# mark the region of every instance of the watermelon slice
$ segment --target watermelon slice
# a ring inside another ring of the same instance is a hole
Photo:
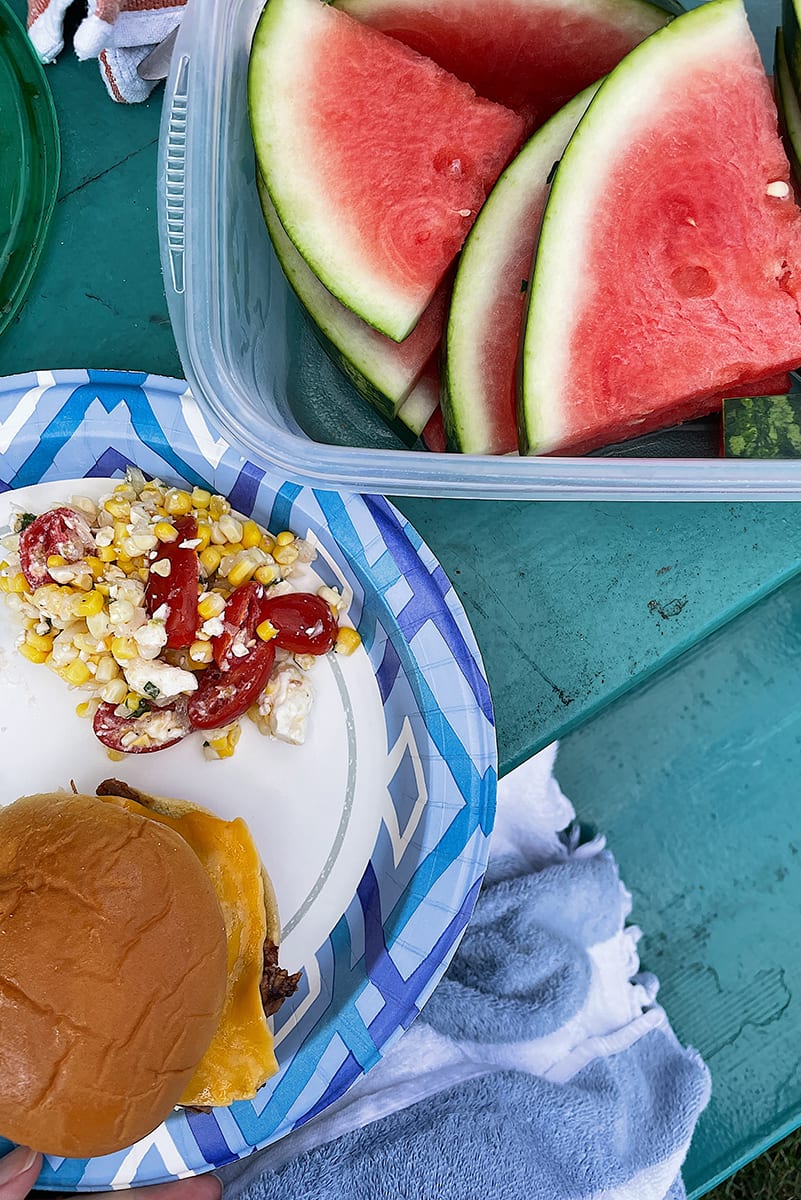
[[[398,412],[397,419],[413,436],[415,440],[423,434],[431,419],[439,410],[439,384],[438,351],[435,351],[428,361],[417,383]]]
[[[788,164],[776,128],[776,109],[741,0],[711,0],[642,42],[603,82],[560,161],[545,210],[531,288],[522,359],[521,450],[528,453],[581,452],[706,413],[720,406],[713,396],[801,362],[801,216],[793,201]]]
[[[472,86],[476,93],[521,112],[529,128],[542,123],[568,100],[610,71],[633,47],[671,19],[666,11],[642,0],[335,0],[335,6],[425,55]]]
[[[442,404],[449,444],[460,452],[476,454],[517,453],[516,380],[520,332],[536,239],[548,191],[548,179],[598,86],[594,85],[577,96],[540,128],[499,178],[466,241],[457,272],[445,336]]]
[[[475,96],[471,88],[408,48],[317,0],[269,0],[256,30],[250,59],[248,104],[259,166],[282,225],[304,259],[328,290],[366,322],[398,342],[410,334],[460,248],[487,193],[523,137],[523,123],[516,113]]]
[[[443,282],[414,330],[404,342],[396,343],[368,325],[331,295],[306,264],[281,226],[263,180],[258,175],[257,185],[263,213],[276,255],[288,281],[314,323],[322,345],[363,397],[387,418],[392,419],[410,395],[432,353],[439,347],[446,315],[450,290],[450,278]]]

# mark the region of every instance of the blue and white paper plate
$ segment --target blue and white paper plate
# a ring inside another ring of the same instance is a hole
[[[188,795],[227,816],[240,812],[248,820],[276,887],[285,924],[281,958],[289,969],[303,968],[301,987],[274,1019],[279,1072],[253,1100],[207,1113],[177,1111],[154,1133],[127,1151],[87,1161],[47,1159],[38,1187],[62,1190],[100,1190],[165,1181],[210,1170],[265,1146],[321,1112],[376,1062],[414,1019],[446,968],[472,910],[485,868],[495,803],[496,755],[492,706],[480,656],[460,603],[438,563],[409,524],[385,499],[309,490],[266,475],[208,428],[185,383],[143,374],[67,370],[0,380],[0,494],[7,511],[19,488],[47,494],[49,483],[114,478],[130,464],[165,480],[209,487],[274,530],[287,527],[317,542],[319,577],[351,594],[350,616],[361,632],[365,652],[322,668],[310,747],[287,747],[264,740],[223,763],[208,763],[188,744],[114,765],[113,772],[146,789],[157,760],[160,794]],[[0,683],[0,749],[7,789],[16,765],[30,785],[7,796],[61,785],[77,773],[79,790],[92,790],[93,772],[113,773],[58,678],[7,653]],[[25,750],[24,710],[33,707],[40,736],[43,713],[59,734],[48,755],[39,735],[36,756]],[[321,770],[333,795],[322,804],[323,783],[294,786],[295,772]],[[9,703],[10,689],[20,698],[28,688],[35,704]],[[303,793],[314,795],[319,811],[305,811]]]

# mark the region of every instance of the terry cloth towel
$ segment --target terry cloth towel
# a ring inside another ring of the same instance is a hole
[[[104,84],[110,96],[117,102],[134,103],[146,100],[155,86],[155,82],[141,79],[136,70],[147,54],[179,24],[184,10],[185,0],[88,0],[88,10],[75,33],[73,44],[77,57],[82,60],[97,58]],[[73,0],[28,0],[28,35],[42,62],[52,63],[64,47],[64,17]]]
[[[657,979],[639,971],[637,927],[625,925],[632,903],[601,837],[582,845],[573,810],[552,775],[556,749],[551,746],[501,782],[487,876],[472,920],[446,974],[414,1025],[371,1072],[325,1112],[264,1151],[221,1169],[226,1200],[479,1200],[494,1194],[508,1200],[681,1200],[685,1195],[680,1172],[697,1118],[709,1099],[709,1075],[697,1052],[680,1046],[656,997]]]

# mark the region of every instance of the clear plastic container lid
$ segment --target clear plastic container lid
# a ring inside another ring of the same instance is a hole
[[[43,246],[55,203],[60,173],[60,146],[54,105],[44,73],[24,29],[4,0],[0,0],[0,333],[9,324],[22,304]]]
[[[302,484],[338,490],[374,491],[386,494],[507,499],[609,499],[614,500],[801,499],[801,461],[742,461],[717,458],[717,423],[689,424],[681,429],[588,457],[478,457],[404,449],[327,357],[317,341],[272,252],[258,200],[247,104],[247,72],[252,36],[265,0],[189,0],[174,52],[162,118],[158,192],[161,250],[170,314],[184,370],[203,412],[252,460]],[[772,65],[772,39],[781,17],[779,0],[747,0],[749,16],[766,62]]]

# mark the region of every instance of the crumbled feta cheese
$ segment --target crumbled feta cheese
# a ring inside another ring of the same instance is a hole
[[[306,732],[306,723],[312,704],[313,694],[308,682],[300,670],[292,663],[282,663],[276,670],[258,702],[259,711],[268,721],[270,732],[277,738],[288,743],[298,745],[303,744]]]
[[[168,636],[163,622],[152,619],[135,631],[133,635],[140,657],[146,660],[152,660],[158,658],[160,651],[166,644]]]
[[[154,699],[170,698],[183,694],[188,694],[197,690],[198,682],[195,674],[159,661],[137,657],[123,665],[123,673],[131,690],[142,696],[149,696]],[[152,694],[154,687],[158,695]]]
[[[218,636],[222,634],[224,630],[224,623],[222,617],[218,616],[206,620],[201,627],[201,632],[210,638]]]

